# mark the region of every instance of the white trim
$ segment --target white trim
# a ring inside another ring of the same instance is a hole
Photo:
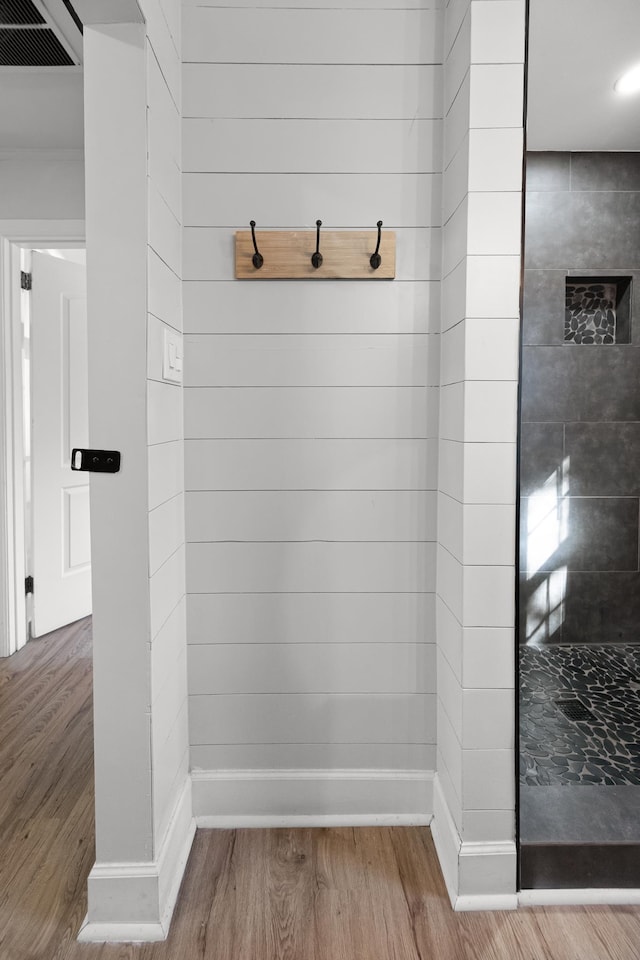
[[[362,827],[406,826],[430,826],[433,818],[431,814],[372,814],[366,815],[327,814],[323,815],[254,815],[204,815],[196,817],[197,829],[244,829]]]
[[[459,854],[459,885],[454,910],[517,909],[517,854],[515,840],[495,842],[463,842]]]
[[[95,943],[114,942],[158,942],[166,939],[167,933],[160,923],[88,923],[86,918],[76,938],[80,942],[91,942]]]
[[[85,220],[16,220],[12,220],[0,220],[0,238],[21,245],[36,244],[40,246],[58,246],[62,243],[85,244]]]
[[[17,291],[17,278],[20,268],[18,252],[7,238],[1,237],[0,250],[0,380],[2,384],[0,430],[0,657],[7,657],[26,643],[26,614],[23,601],[19,600],[18,584],[24,576],[24,537],[17,537],[14,531],[24,529],[19,520],[23,517],[22,489],[17,472],[17,464],[23,460],[15,446],[21,447],[22,433],[16,431],[16,423],[22,421],[22,408],[20,391],[15,381],[20,372],[16,370],[15,341],[16,315],[19,311]]]
[[[436,772],[434,784],[434,819],[431,827],[434,843],[451,903],[454,911],[501,910],[517,909],[518,897],[516,891],[516,846],[514,841],[494,841],[490,842],[462,841],[444,795],[439,777]]]
[[[84,221],[70,220],[0,220],[0,375],[2,412],[0,416],[0,571],[0,657],[8,656],[25,644],[26,638],[24,606],[24,537],[18,531],[24,531],[24,508],[22,440],[22,392],[21,341],[18,288],[19,262],[16,248],[22,246],[65,246],[85,243]]]
[[[454,909],[458,896],[459,868],[459,855],[462,843],[443,791],[437,771],[434,780],[434,817],[431,827],[434,844],[451,904]]]
[[[195,832],[196,825],[192,815],[191,780],[187,777],[177,802],[157,859],[147,862],[95,863],[88,879],[89,910],[78,934],[79,942],[122,942],[139,941],[152,942],[166,939]]]
[[[517,896],[519,905],[523,907],[552,905],[554,906],[593,905],[635,905],[640,904],[640,888],[587,888],[585,889],[548,889],[520,890]]]
[[[518,907],[518,895],[515,893],[511,894],[483,894],[460,896],[457,899],[454,908],[455,912],[468,912],[516,910]]]
[[[355,768],[317,769],[313,768],[295,769],[239,769],[229,768],[212,770],[193,770],[191,774],[193,781],[235,781],[242,780],[283,781],[337,781],[341,780],[352,781],[378,781],[401,780],[411,782],[434,781],[434,771],[410,769],[411,770],[375,768]]]
[[[428,825],[432,819],[433,770],[346,769],[264,770],[197,770],[192,772],[194,813],[198,826],[226,828],[240,827],[303,826]]]

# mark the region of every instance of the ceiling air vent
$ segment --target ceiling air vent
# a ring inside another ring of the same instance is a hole
[[[0,0],[0,66],[72,66],[81,62],[81,36],[75,14],[70,4],[64,0],[39,0],[35,3],[30,0]]]
[[[0,0],[0,24],[22,25],[23,24],[45,24],[44,19],[30,0]]]

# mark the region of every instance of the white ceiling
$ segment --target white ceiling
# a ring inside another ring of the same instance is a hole
[[[640,96],[622,97],[614,92],[613,85],[624,70],[640,61],[640,0],[530,0],[527,133],[529,150],[640,150]],[[82,68],[16,68],[0,67],[0,150],[27,149],[83,149]]]
[[[640,94],[624,97],[614,92],[613,85],[620,75],[640,61],[640,0],[530,0],[527,130],[528,150],[545,151],[631,151],[640,150]]]

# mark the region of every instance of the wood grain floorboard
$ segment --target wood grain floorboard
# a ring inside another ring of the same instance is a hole
[[[0,774],[0,960],[452,960],[640,960],[640,907],[527,908],[516,912],[455,914],[451,909],[428,828],[361,828],[198,831],[194,842],[168,940],[157,944],[77,944],[76,935],[86,911],[86,879],[94,859],[90,623],[87,619],[30,644],[17,655],[0,663]]]

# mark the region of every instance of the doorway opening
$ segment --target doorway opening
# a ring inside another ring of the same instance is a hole
[[[5,569],[1,584],[2,616],[0,655],[7,656],[19,650],[32,637],[39,637],[91,614],[91,553],[89,525],[89,487],[87,474],[70,471],[71,446],[88,446],[88,407],[85,238],[42,234],[23,238],[3,237],[2,266],[4,286],[2,358],[5,403],[2,424],[3,522]]]
[[[567,0],[561,10],[553,0],[529,0],[529,19],[525,230],[524,235],[519,479],[519,782],[518,801],[520,886],[524,891],[640,888],[640,824],[636,815],[640,794],[640,563],[639,558],[640,344],[640,137],[629,119],[637,113],[638,101],[622,100],[614,83],[636,51],[629,39],[640,27],[638,5],[624,1],[613,11],[608,4],[593,4],[587,13],[579,0]],[[601,35],[604,45],[597,68],[585,64],[579,54],[581,37]]]

